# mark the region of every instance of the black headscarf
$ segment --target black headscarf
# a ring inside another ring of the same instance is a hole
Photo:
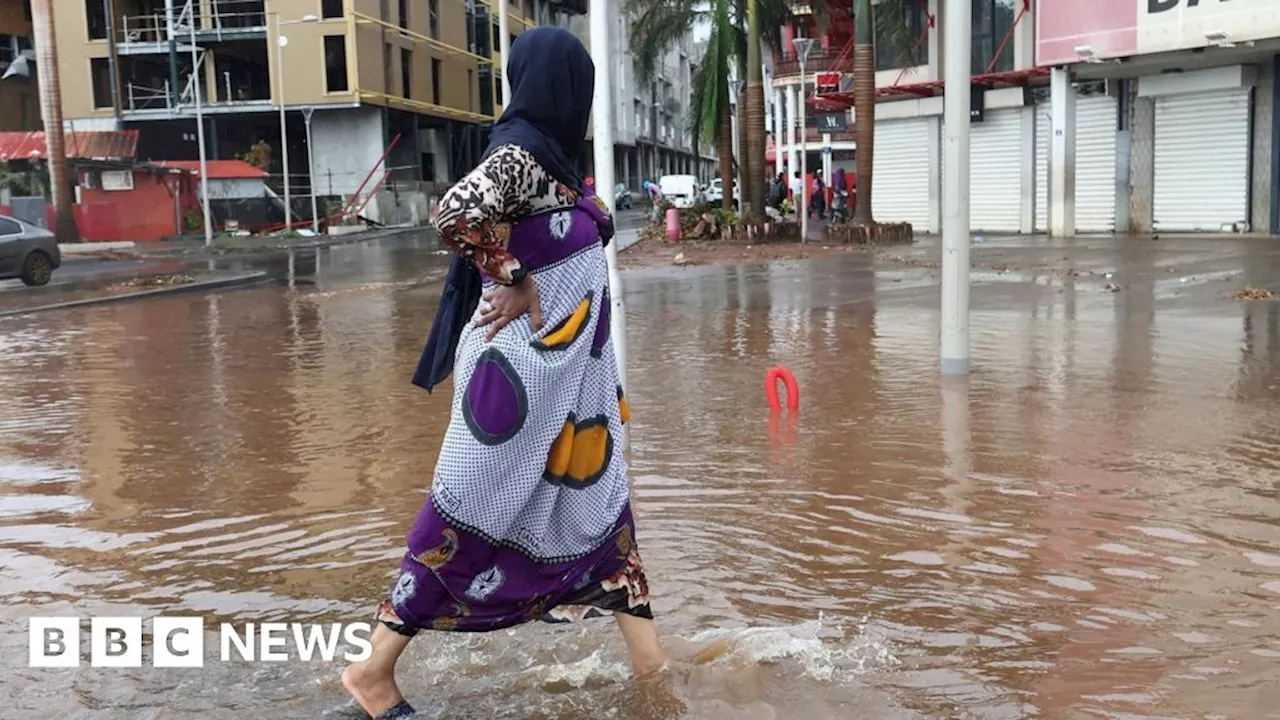
[[[586,143],[585,137],[593,101],[595,68],[588,52],[577,37],[560,27],[537,27],[522,33],[513,45],[507,67],[511,95],[501,117],[493,128],[485,157],[504,145],[516,145],[526,150],[558,181],[579,192],[583,191],[583,178],[576,165]],[[413,379],[413,383],[429,391],[451,374],[456,350],[464,327],[474,313],[482,294],[482,279],[474,264],[456,255],[452,260],[437,315]]]

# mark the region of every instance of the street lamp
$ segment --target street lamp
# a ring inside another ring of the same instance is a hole
[[[212,245],[212,226],[209,199],[207,154],[202,105],[200,76],[196,35],[197,18],[193,8],[189,28],[189,40],[191,48],[191,78],[196,118],[199,159],[202,216],[206,248]]]
[[[306,23],[313,23],[318,21],[318,16],[311,14],[306,15],[298,20],[284,21],[276,13],[277,59],[279,115],[280,120],[282,164],[284,179],[285,225],[286,231],[292,229],[291,191],[288,146],[288,137],[286,119],[286,108],[284,96],[283,50],[288,44],[288,38],[282,34],[281,28],[285,26]]]
[[[742,161],[741,152],[740,129],[737,108],[740,93],[744,84],[742,80],[732,78],[729,82],[730,89],[729,100],[731,108],[731,136],[736,169],[734,190],[740,198],[743,194],[742,187]],[[732,192],[729,203],[733,202]]]
[[[802,186],[800,197],[801,243],[807,242],[808,213],[808,205],[807,198],[809,190],[809,184],[807,178],[807,137],[806,114],[806,85],[805,70],[808,56],[814,41],[810,38],[797,37],[792,41],[798,60],[800,71],[799,109],[800,155],[801,177]]]

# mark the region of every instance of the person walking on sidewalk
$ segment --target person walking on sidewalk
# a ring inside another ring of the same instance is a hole
[[[414,382],[429,390],[457,368],[451,419],[436,465],[430,494],[410,532],[399,574],[377,611],[370,659],[347,667],[342,682],[366,712],[383,720],[414,716],[395,682],[394,668],[409,641],[422,630],[488,632],[535,620],[564,622],[612,614],[638,676],[658,672],[667,663],[654,622],[631,509],[627,466],[620,441],[630,412],[619,382],[610,332],[610,303],[604,246],[613,236],[612,218],[575,169],[584,145],[596,71],[582,43],[564,28],[540,27],[524,32],[513,45],[508,68],[512,93],[481,164],[444,195],[435,223],[443,239],[457,250],[443,300]]]

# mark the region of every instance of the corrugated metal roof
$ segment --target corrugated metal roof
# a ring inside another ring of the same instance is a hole
[[[132,160],[137,156],[138,130],[119,131],[81,131],[64,133],[64,144],[68,159],[119,160]],[[47,160],[47,147],[44,132],[0,132],[0,160]]]
[[[206,160],[209,179],[255,179],[268,177],[268,173],[242,160]],[[152,164],[159,167],[170,168],[199,173],[200,167],[199,161],[171,161],[157,161]]]

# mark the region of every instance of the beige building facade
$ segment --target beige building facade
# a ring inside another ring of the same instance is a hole
[[[29,70],[27,75],[16,73],[0,82],[0,131],[36,131],[42,128],[38,98],[38,88],[33,66],[28,66]],[[7,73],[12,64],[32,49],[32,26],[29,2],[22,0],[0,0],[0,75]]]
[[[280,107],[285,107],[290,177],[299,197],[313,191],[324,198],[351,195],[367,177],[386,175],[389,182],[449,182],[476,163],[492,121],[501,111],[497,2],[506,2],[511,37],[536,24],[559,22],[584,3],[537,0],[60,0],[54,3],[66,124],[75,129],[139,129],[141,159],[195,159],[198,155],[195,118],[198,91],[210,158],[239,158],[257,144],[271,146],[276,183],[282,178]]]

